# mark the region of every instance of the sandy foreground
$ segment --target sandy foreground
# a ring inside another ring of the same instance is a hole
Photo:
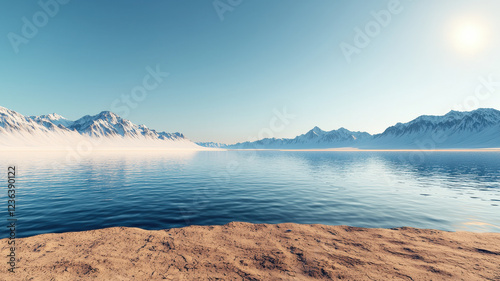
[[[18,269],[15,274],[9,273],[5,264],[0,267],[0,280],[312,280],[500,280],[500,233],[447,232],[443,231],[409,228],[385,229],[370,229],[342,226],[304,225],[287,223],[274,225],[235,222],[220,226],[193,226],[175,229],[152,231],[135,228],[118,227],[89,231],[58,234],[45,234],[17,240]],[[1,239],[0,244],[3,258],[8,252],[7,239]]]

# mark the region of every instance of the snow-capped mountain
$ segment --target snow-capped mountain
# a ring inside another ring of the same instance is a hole
[[[12,110],[0,106],[0,149],[51,148],[58,149],[81,145],[90,145],[96,149],[188,149],[193,150],[226,148],[233,149],[303,149],[348,147],[366,149],[374,148],[395,149],[473,148],[500,148],[500,111],[485,108],[467,112],[451,111],[443,116],[421,116],[407,123],[399,123],[386,129],[383,133],[374,135],[364,132],[355,132],[342,128],[330,131],[325,131],[315,127],[306,133],[293,138],[286,139],[268,138],[256,141],[239,143],[231,145],[211,142],[194,143],[179,133],[158,132],[143,125],[137,125],[109,111],[105,111],[93,116],[87,115],[75,121],[69,120],[57,114],[26,117]]]
[[[227,144],[215,142],[196,142],[196,144],[203,147],[216,148],[227,148],[228,146]]]
[[[317,127],[315,127],[306,133],[291,139],[286,139],[268,138],[252,142],[248,142],[240,143],[228,146],[228,148],[240,149],[251,148],[261,149],[268,148],[322,148],[345,147],[354,147],[357,143],[365,141],[372,138],[371,134],[364,132],[355,132],[342,128],[330,131],[324,131]]]
[[[105,111],[93,116],[85,116],[75,121],[68,120],[55,113],[47,115],[26,117],[12,110],[0,106],[0,149],[47,148],[61,149],[77,145],[91,146],[95,149],[146,149],[150,148],[159,149],[189,149],[199,150],[204,148],[187,139],[180,133],[174,133],[158,132],[143,125],[137,125],[109,111]]]
[[[113,113],[108,111],[104,111],[96,115],[92,116],[87,115],[71,123],[68,127],[68,129],[75,130],[82,134],[83,134],[93,137],[101,137],[118,136],[135,138],[142,137],[165,140],[181,140],[185,139],[183,135],[179,133],[173,133],[159,132],[148,128],[144,125],[137,125],[128,120],[124,119]]]
[[[383,133],[374,135],[364,132],[353,132],[343,128],[331,131],[324,131],[316,127],[304,134],[291,139],[284,139],[268,138],[256,141],[240,143],[228,146],[228,148],[239,149],[273,149],[332,148],[349,147],[367,149],[373,148],[396,149],[425,149],[448,148],[500,148],[500,111],[493,109],[483,108],[468,112],[451,111],[443,116],[421,116],[407,123],[399,123],[386,129]]]
[[[489,108],[483,108],[468,112],[451,111],[443,116],[421,116],[407,123],[399,123],[386,129],[382,134],[375,135],[373,139],[368,146],[384,147],[388,148],[394,146],[405,148],[431,149],[436,148],[483,148],[500,147],[500,111]]]
[[[55,126],[62,125],[65,127],[69,127],[72,123],[72,121],[68,120],[65,118],[61,116],[56,113],[52,113],[52,114],[36,116],[31,116],[27,118],[29,118],[36,122],[45,126],[50,126],[50,124],[57,125]]]

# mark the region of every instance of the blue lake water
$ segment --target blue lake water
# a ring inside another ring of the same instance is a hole
[[[7,165],[15,165],[17,170],[16,212],[18,237],[24,237],[44,233],[77,231],[117,226],[139,227],[146,229],[161,229],[191,225],[224,224],[235,220],[256,223],[277,223],[288,222],[387,228],[405,226],[456,231],[462,230],[500,232],[500,152],[341,152],[267,151],[220,151],[216,152],[100,152],[78,157],[62,152],[45,152],[1,153],[2,173],[0,177],[2,182],[0,218],[7,226]],[[9,235],[6,230],[1,232],[2,239]]]

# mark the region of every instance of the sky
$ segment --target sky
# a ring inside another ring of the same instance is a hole
[[[377,133],[398,122],[407,122],[421,115],[442,115],[452,110],[470,110],[480,107],[500,108],[500,16],[500,0],[389,1],[278,0],[108,1],[42,0],[38,1],[0,1],[0,105],[26,115],[41,115],[55,112],[71,120],[109,110],[137,124],[143,124],[160,131],[181,132],[194,141],[210,141],[232,143],[263,137],[295,137],[317,126],[326,131],[344,127],[350,130]]]

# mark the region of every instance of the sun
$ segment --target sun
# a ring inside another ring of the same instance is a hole
[[[486,36],[486,31],[484,26],[478,22],[468,21],[470,22],[463,22],[457,26],[453,35],[453,39],[454,43],[459,50],[466,52],[476,52],[481,50],[485,46]]]

